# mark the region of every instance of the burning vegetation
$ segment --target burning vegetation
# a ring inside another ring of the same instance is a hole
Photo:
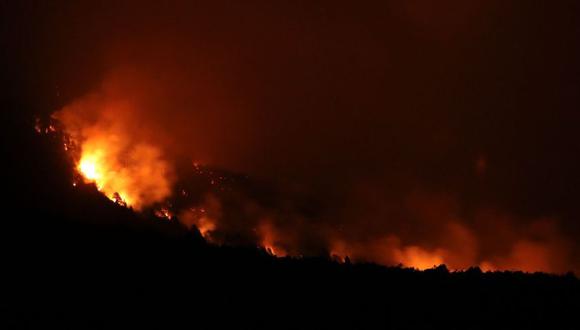
[[[372,50],[374,38],[361,39],[340,27],[332,33],[316,30],[305,46],[302,32],[282,30],[280,39],[262,35],[276,53],[256,52],[231,42],[239,39],[216,36],[220,43],[202,41],[203,45],[229,45],[232,50],[190,47],[190,35],[173,35],[174,31],[161,31],[149,40],[134,39],[111,46],[109,70],[87,95],[78,97],[52,115],[58,122],[35,126],[38,133],[49,134],[62,129],[66,137],[62,145],[74,163],[78,179],[72,184],[91,183],[113,202],[200,230],[205,239],[216,244],[259,246],[276,256],[329,255],[340,261],[369,262],[426,269],[444,263],[451,269],[465,269],[475,265],[487,270],[516,269],[531,271],[564,272],[578,267],[573,215],[560,212],[567,190],[550,197],[551,191],[570,186],[564,177],[552,190],[535,187],[534,178],[542,176],[545,165],[529,170],[529,159],[536,159],[535,151],[528,155],[528,137],[515,142],[512,129],[495,136],[496,125],[475,120],[464,110],[488,99],[488,94],[467,104],[458,103],[454,93],[464,85],[450,80],[449,94],[433,92],[446,83],[421,87],[422,97],[408,97],[417,93],[413,76],[423,77],[419,64],[434,68],[459,66],[459,73],[468,72],[474,66],[441,56],[414,61],[415,52],[398,49],[389,66]],[[362,54],[352,52],[352,47],[335,53],[326,51],[344,43],[340,35],[361,43]],[[215,56],[226,53],[240,54],[240,58],[256,58],[256,68],[235,58]],[[279,79],[280,63],[288,63],[293,70],[285,69],[286,79]],[[326,67],[319,67],[309,55],[323,55]],[[572,162],[551,160],[552,151],[538,162],[568,164]],[[240,38],[265,33],[257,25]],[[304,45],[305,57],[296,59],[292,54]],[[543,199],[557,206],[535,208]],[[520,163],[511,161],[514,152],[519,152]],[[343,64],[352,60],[359,64],[352,67]],[[395,67],[408,68],[399,72],[388,71]],[[432,76],[444,77],[448,75],[429,71]]]
[[[191,162],[176,177],[178,164],[165,159],[162,148],[153,143],[135,139],[112,114],[120,110],[118,105],[104,102],[91,95],[89,103],[85,100],[75,103],[55,114],[52,122],[46,126],[37,120],[35,128],[38,133],[51,135],[63,128],[63,148],[71,157],[79,180],[92,185],[115,203],[141,211],[151,210],[159,219],[176,220],[188,227],[196,227],[207,241],[219,244],[256,244],[272,255],[280,257],[319,254],[327,254],[340,263],[349,260],[364,262],[375,262],[387,265],[400,264],[422,270],[443,264],[457,270],[478,266],[486,271],[509,269],[514,270],[560,272],[567,270],[567,248],[556,222],[551,219],[536,220],[529,229],[515,226],[509,217],[496,213],[480,212],[471,226],[467,226],[459,220],[444,220],[457,217],[458,210],[453,200],[425,194],[413,195],[407,198],[402,210],[420,221],[424,230],[431,230],[431,235],[418,239],[412,235],[422,236],[413,228],[403,227],[398,235],[387,233],[380,235],[362,232],[358,224],[350,223],[333,228],[326,223],[315,225],[316,218],[308,218],[294,207],[288,207],[287,196],[279,196],[281,201],[265,202],[263,196],[254,194],[251,179]],[[79,115],[87,104],[105,109],[90,121]],[[485,235],[494,227],[501,229],[491,237]],[[523,235],[516,230],[528,230]],[[358,239],[354,235],[368,235]]]
[[[138,103],[131,99],[113,98],[105,92],[86,96],[55,113],[51,122],[45,125],[37,119],[34,130],[42,134],[63,133],[63,149],[70,157],[78,176],[74,183],[94,184],[97,189],[115,203],[142,212],[151,212],[159,218],[179,222],[188,227],[195,227],[207,241],[217,244],[256,245],[275,256],[327,255],[338,261],[375,262],[386,265],[400,264],[422,270],[442,264],[456,270],[477,266],[485,270],[512,270],[564,272],[570,269],[569,243],[561,232],[556,219],[546,218],[529,221],[517,221],[505,213],[481,209],[468,218],[461,214],[461,207],[453,196],[418,191],[398,197],[382,197],[366,190],[355,192],[348,198],[350,206],[336,205],[331,211],[308,211],[309,207],[319,205],[321,201],[289,192],[270,184],[259,184],[246,176],[202,165],[196,161],[172,159],[159,141],[147,133],[146,122],[138,119]],[[383,216],[388,222],[369,221]]]
[[[164,201],[171,193],[172,185],[170,164],[164,159],[161,149],[149,142],[140,140],[135,140],[133,136],[122,123],[123,119],[120,115],[128,105],[113,102],[108,104],[96,96],[92,96],[87,100],[76,103],[53,115],[65,128],[66,135],[76,147],[71,153],[76,169],[86,183],[94,183],[98,190],[117,203],[139,210]],[[88,105],[99,115],[92,118],[81,116]]]

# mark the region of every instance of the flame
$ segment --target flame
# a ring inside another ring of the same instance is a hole
[[[520,221],[511,216],[484,210],[476,210],[472,225],[467,225],[469,219],[459,217],[459,207],[455,197],[418,193],[406,198],[400,213],[417,219],[435,233],[431,238],[415,239],[412,229],[402,234],[380,227],[377,233],[343,230],[323,229],[316,235],[327,248],[332,258],[337,261],[374,262],[386,265],[401,264],[422,270],[446,263],[450,270],[465,269],[472,265],[479,265],[484,270],[519,269],[527,271],[561,271],[569,267],[568,245],[554,220],[542,225],[519,226]],[[55,117],[61,123],[45,126],[37,119],[34,128],[38,134],[51,134],[62,127],[66,133],[64,147],[75,162],[75,168],[84,182],[94,183],[97,189],[117,204],[131,207],[138,211],[151,206],[165,205],[172,192],[171,163],[164,158],[160,142],[146,135],[146,131],[137,129],[142,125],[133,113],[135,105],[93,97],[89,97],[61,110]],[[245,228],[252,231],[252,239],[268,253],[277,256],[295,255],[306,250],[300,246],[299,239],[302,233],[317,231],[315,224],[304,227],[301,214],[291,214],[286,217],[295,221],[295,227],[287,226],[288,221],[272,218],[273,211],[248,201],[242,211],[252,222]],[[229,210],[227,204],[222,207],[220,195],[230,180],[194,161],[192,168],[197,175],[203,176],[212,187],[205,199],[186,209],[171,209],[179,215],[174,218],[187,226],[196,226],[203,237],[214,243],[220,243],[220,231],[227,231],[231,226],[227,222]],[[485,157],[481,155],[476,164],[476,171],[484,175],[487,165]],[[167,207],[154,211],[157,216],[169,219],[174,217]],[[180,189],[177,193],[186,198],[196,193]],[[486,232],[493,228],[493,235],[478,235]],[[90,115],[83,113],[88,107]],[[78,176],[72,184],[77,186]]]
[[[173,215],[169,208],[165,206],[162,207],[154,211],[155,216],[165,219],[170,220],[173,218]]]
[[[203,207],[197,208],[193,207],[183,212],[182,212],[178,218],[180,222],[189,227],[195,226],[199,231],[202,236],[209,241],[214,241],[212,234],[217,228],[217,222],[214,217],[209,213],[214,214],[217,210],[210,210],[210,212]],[[210,206],[213,200],[209,197]]]
[[[85,183],[94,183],[99,191],[117,204],[140,210],[165,201],[171,194],[172,184],[170,163],[164,159],[162,149],[144,136],[129,128],[136,119],[129,117],[123,117],[118,114],[131,112],[135,105],[126,102],[112,101],[90,96],[74,103],[55,114],[54,118],[62,124],[66,134],[65,147],[75,162],[75,167]],[[91,117],[85,113],[86,108],[94,112]]]
[[[81,175],[86,183],[94,183],[99,191],[103,192],[108,198],[117,203],[129,206],[136,206],[141,207],[139,202],[135,205],[135,198],[132,198],[129,192],[130,177],[123,175],[123,168],[115,161],[114,148],[108,145],[110,139],[97,136],[86,140],[81,145],[81,155],[76,167],[77,170]]]
[[[268,253],[274,256],[281,257],[285,257],[288,253],[284,248],[280,247],[277,239],[277,235],[273,226],[269,221],[263,221],[259,227],[259,233],[262,239],[261,245],[265,250]]]
[[[95,183],[98,189],[115,202],[121,202],[138,210],[164,200],[170,193],[170,185],[166,178],[167,164],[162,160],[158,149],[153,146],[142,143],[132,146],[124,146],[116,136],[101,135],[97,133],[84,141],[81,146],[81,156],[77,164],[77,170],[82,175],[86,182]]]
[[[99,158],[97,154],[91,155],[84,155],[79,162],[77,168],[84,177],[88,181],[97,183],[98,188],[101,184],[99,182],[102,177],[101,171],[101,167],[99,163]]]

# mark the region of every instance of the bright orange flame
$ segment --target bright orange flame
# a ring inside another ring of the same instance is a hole
[[[162,158],[160,149],[153,145],[134,140],[131,136],[102,125],[96,125],[83,128],[81,136],[76,138],[76,143],[80,148],[80,156],[76,164],[76,169],[86,183],[94,183],[99,191],[118,204],[129,206],[139,210],[163,201],[171,194],[171,184],[169,178],[169,164]]]
[[[106,145],[107,139],[97,138],[86,140],[82,145],[82,151],[80,159],[77,164],[77,170],[82,175],[86,182],[95,184],[98,190],[102,192],[110,199],[117,202],[131,206],[135,206],[132,199],[127,192],[128,190],[125,186],[128,179],[120,174],[114,156],[114,150]]]
[[[97,183],[98,184],[99,179],[103,176],[99,172],[99,168],[98,157],[95,155],[85,155],[80,160],[77,168],[85,178],[89,181]]]
[[[106,93],[94,93],[86,96],[72,103],[53,115],[54,119],[59,121],[66,133],[65,148],[75,158],[77,171],[87,183],[94,183],[101,192],[116,203],[140,210],[164,202],[171,194],[173,177],[170,163],[164,157],[162,150],[149,130],[135,129],[139,119],[134,114],[139,104],[116,95],[110,95]],[[49,126],[48,131],[54,130],[58,126]]]

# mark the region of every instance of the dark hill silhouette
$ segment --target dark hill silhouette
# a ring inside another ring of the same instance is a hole
[[[461,272],[449,272],[444,265],[422,272],[411,269],[365,264],[338,263],[326,257],[312,258],[276,258],[256,247],[220,247],[207,244],[198,232],[188,230],[177,223],[135,213],[111,202],[89,185],[80,185],[73,189],[70,184],[72,172],[63,154],[58,155],[57,138],[38,138],[30,128],[31,121],[14,119],[6,123],[11,137],[5,141],[7,193],[3,204],[2,241],[3,247],[2,322],[6,329],[23,327],[44,328],[196,328],[201,326],[248,328],[262,327],[275,328],[290,326],[305,328],[347,327],[352,328],[473,328],[508,327],[525,328],[544,325],[560,328],[574,328],[580,306],[580,281],[572,274],[562,276],[516,272],[483,273],[477,267]]]

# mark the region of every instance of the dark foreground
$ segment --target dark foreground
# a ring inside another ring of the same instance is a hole
[[[528,328],[542,326],[561,329],[577,327],[580,308],[580,281],[571,274],[560,276],[514,272],[482,273],[479,269],[450,273],[443,267],[423,272],[395,267],[390,268],[366,264],[341,264],[326,258],[279,259],[255,248],[228,248],[208,245],[197,232],[184,229],[179,224],[136,214],[112,203],[88,186],[72,189],[66,178],[70,173],[62,158],[54,155],[54,141],[36,138],[33,133],[24,129],[27,123],[16,121],[13,132],[22,136],[10,137],[19,143],[7,146],[7,180],[12,192],[5,198],[2,237],[2,328],[74,329],[95,328],[243,328],[329,328],[333,327],[362,328]]]
[[[44,224],[37,223],[37,232],[11,233],[20,243],[13,246],[8,259],[4,261],[3,323],[10,327],[59,328],[81,329],[86,328],[196,328],[200,326],[248,328],[259,326],[274,328],[291,325],[300,328],[346,326],[353,328],[367,327],[424,328],[482,328],[510,326],[525,328],[542,325],[573,329],[578,309],[579,281],[571,276],[558,277],[544,274],[498,273],[483,274],[477,270],[449,274],[443,267],[425,272],[371,265],[352,265],[338,264],[325,259],[276,259],[258,250],[217,248],[206,245],[195,235],[175,237],[160,235],[148,229],[135,230],[124,225],[90,226],[61,222],[56,226],[52,219]]]

